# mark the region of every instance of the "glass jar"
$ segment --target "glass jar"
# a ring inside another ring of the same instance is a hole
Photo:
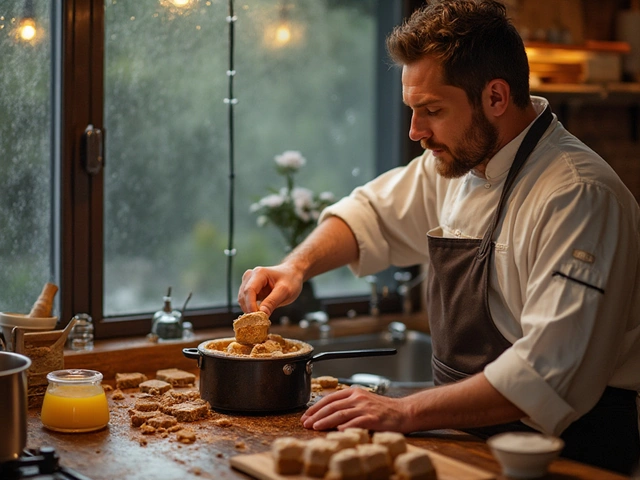
[[[110,415],[107,399],[101,383],[103,377],[102,373],[93,370],[71,369],[50,372],[46,377],[49,383],[44,398],[41,413],[41,419],[44,426],[49,429],[62,432],[87,432],[102,429],[108,424]]]
[[[94,327],[92,322],[92,318],[89,314],[81,313],[74,316],[72,320],[76,320],[75,324],[69,333],[68,342],[69,347],[73,350],[79,351],[86,350],[92,350],[94,346]]]

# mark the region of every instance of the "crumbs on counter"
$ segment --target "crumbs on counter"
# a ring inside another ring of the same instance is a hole
[[[246,449],[246,445],[244,441],[240,440],[235,443],[234,447],[239,450],[243,450]]]
[[[223,417],[212,421],[216,425],[224,428],[231,427],[233,424],[230,419],[226,418],[227,417]]]
[[[113,391],[113,386],[112,386],[108,384],[103,384],[103,389],[105,392],[109,392]]]
[[[179,431],[178,431],[176,435],[176,438],[178,442],[186,444],[191,444],[195,442],[197,437],[195,432],[191,430],[187,429],[183,429]]]
[[[152,435],[161,438],[168,438],[170,433],[176,433],[176,441],[182,444],[190,444],[195,442],[197,437],[192,429],[185,429],[183,423],[192,422],[211,417],[210,404],[201,398],[197,390],[180,391],[176,390],[167,382],[155,380],[146,380],[146,386],[140,383],[140,393],[129,395],[136,400],[132,407],[128,409],[131,427],[135,428],[144,437],[138,437],[138,442],[142,438]],[[169,388],[165,393],[160,393],[160,389],[154,387],[164,387],[156,382],[162,382]],[[112,395],[112,399],[119,391],[123,398],[125,397],[120,390],[115,390]]]
[[[112,394],[111,397],[113,400],[124,400],[125,397],[123,393],[120,389],[115,389]]]

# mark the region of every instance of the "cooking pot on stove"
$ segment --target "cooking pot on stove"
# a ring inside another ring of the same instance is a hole
[[[368,356],[392,355],[398,353],[394,348],[361,350],[333,351],[313,355],[313,346],[297,340],[286,339],[299,346],[299,351],[278,356],[260,357],[233,355],[206,347],[214,340],[203,341],[197,348],[183,348],[184,357],[198,360],[200,396],[216,410],[232,412],[271,412],[289,410],[303,407],[309,402],[311,393],[311,379],[314,363],[320,361]],[[218,341],[231,341],[234,339],[219,339]]]
[[[31,360],[25,356],[10,352],[0,352],[0,402],[0,425],[2,425],[2,433],[0,437],[0,463],[18,458],[27,444],[27,370],[31,365]]]

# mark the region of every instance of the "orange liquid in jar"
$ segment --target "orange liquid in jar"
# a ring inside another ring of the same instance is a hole
[[[41,420],[44,426],[52,430],[67,432],[87,432],[100,429],[106,426],[109,421],[109,409],[105,393],[101,385],[50,385],[45,394],[41,414]]]

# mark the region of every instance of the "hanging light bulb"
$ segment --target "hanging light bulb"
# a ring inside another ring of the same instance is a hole
[[[277,23],[271,25],[265,32],[265,39],[267,44],[277,48],[285,46],[298,40],[300,36],[300,27],[290,21],[289,12],[294,6],[286,0],[282,0],[282,2],[278,8],[278,19]]]
[[[280,45],[284,45],[288,43],[291,39],[291,30],[288,22],[283,22],[276,28],[275,37],[275,42]]]
[[[164,7],[170,10],[174,10],[176,12],[187,11],[197,3],[197,0],[160,0],[160,4]]]
[[[22,18],[19,23],[18,30],[18,34],[20,39],[24,41],[30,42],[35,38],[37,33],[35,20],[35,16],[33,4],[32,0],[25,0],[24,9],[24,14]]]
[[[19,27],[19,35],[22,40],[26,41],[30,41],[34,39],[36,35],[36,25],[34,20],[30,18],[26,18],[21,20]]]

